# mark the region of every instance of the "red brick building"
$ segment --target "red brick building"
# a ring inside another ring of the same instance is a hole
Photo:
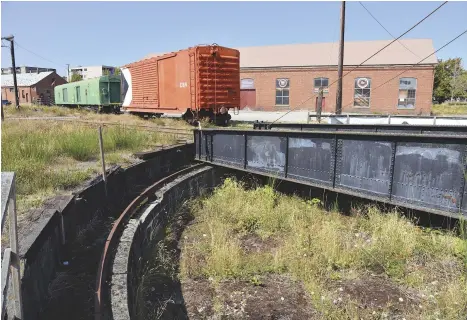
[[[17,82],[19,97],[19,103],[25,105],[34,103],[41,104],[50,105],[54,103],[54,87],[68,82],[52,70],[48,72],[32,73],[23,73],[17,74]],[[12,73],[7,75],[2,75],[1,78],[2,100],[9,100],[13,105],[15,102],[15,95],[13,81],[13,77]]]
[[[429,114],[431,110],[434,75],[437,59],[435,55],[429,55],[435,51],[432,39],[410,39],[394,43],[353,71],[353,69],[391,41],[346,42],[344,57],[343,100],[343,112],[352,113],[415,114]],[[241,108],[253,110],[315,110],[316,106],[318,90],[321,85],[324,89],[323,112],[334,112],[336,100],[338,49],[338,43],[316,43],[312,44],[283,45],[240,48],[241,82]],[[421,63],[416,64],[427,56],[430,56]]]

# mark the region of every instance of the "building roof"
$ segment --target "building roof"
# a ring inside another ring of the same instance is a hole
[[[237,48],[240,52],[240,68],[248,68],[287,67],[320,66],[324,66],[337,65],[339,44],[338,42],[332,42],[328,43],[320,43],[298,44],[246,47]],[[362,65],[402,65],[415,64],[435,51],[432,39],[407,39],[396,41]],[[382,48],[390,43],[393,40],[379,40],[375,41],[346,41],[344,52],[344,65],[358,65]],[[436,55],[433,54],[420,64],[436,64],[437,60]],[[146,58],[162,55],[160,54],[152,54],[145,57]]]
[[[55,72],[53,71],[47,71],[49,72],[31,73],[20,73],[16,75],[17,79],[17,84],[18,86],[27,87],[34,85],[51,74]],[[9,87],[14,86],[13,81],[13,74],[9,74],[7,75],[2,75],[1,78],[1,86],[4,87]]]

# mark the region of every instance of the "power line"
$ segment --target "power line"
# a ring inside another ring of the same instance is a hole
[[[445,1],[421,20],[419,21],[413,26],[405,32],[385,46],[372,55],[354,68],[346,73],[342,76],[342,79],[350,73],[352,72],[369,60],[381,52],[402,37],[408,33],[424,21],[438,10],[448,2],[449,1]],[[276,122],[285,116],[293,110],[299,107],[316,96],[314,93],[312,96],[311,96],[307,99],[303,101],[298,105],[294,108],[291,109],[271,123],[272,124]],[[339,81],[339,77],[327,87],[329,88],[330,87],[334,84]]]
[[[26,48],[21,45],[15,40],[15,43],[16,45],[24,50],[29,52],[44,60],[60,66],[62,66],[62,64],[59,64],[48,59],[43,57],[40,55]]]
[[[421,63],[428,58],[444,48],[462,36],[467,33],[467,29],[460,34],[438,49],[429,55],[424,58],[414,65],[413,66],[419,65]],[[401,75],[410,70],[408,69],[401,72],[392,78],[380,85],[375,88],[371,89],[371,92],[373,92],[377,89],[385,85],[393,80],[397,78]],[[348,104],[345,107],[349,106],[353,104],[353,102]]]
[[[378,20],[364,5],[360,0],[359,3],[367,12],[387,33],[394,39],[396,37],[390,33]],[[415,53],[400,41],[398,41],[403,47],[413,54],[419,58],[421,57]]]

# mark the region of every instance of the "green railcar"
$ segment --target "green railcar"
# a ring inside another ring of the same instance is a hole
[[[110,75],[65,84],[55,87],[54,92],[55,100],[55,104],[60,106],[89,107],[99,111],[106,111],[115,112],[120,110],[121,102],[120,76]]]

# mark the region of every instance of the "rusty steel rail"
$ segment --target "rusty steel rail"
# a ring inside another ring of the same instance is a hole
[[[147,188],[130,203],[115,222],[106,240],[105,244],[98,267],[95,288],[96,288],[94,302],[94,320],[100,320],[103,312],[103,305],[102,301],[103,297],[102,293],[108,273],[109,262],[110,262],[112,258],[110,252],[118,242],[119,238],[119,232],[121,232],[125,224],[137,211],[143,204],[148,202],[151,198],[155,197],[155,191],[164,185],[174,180],[178,177],[205,165],[202,163],[185,168],[159,180]]]

